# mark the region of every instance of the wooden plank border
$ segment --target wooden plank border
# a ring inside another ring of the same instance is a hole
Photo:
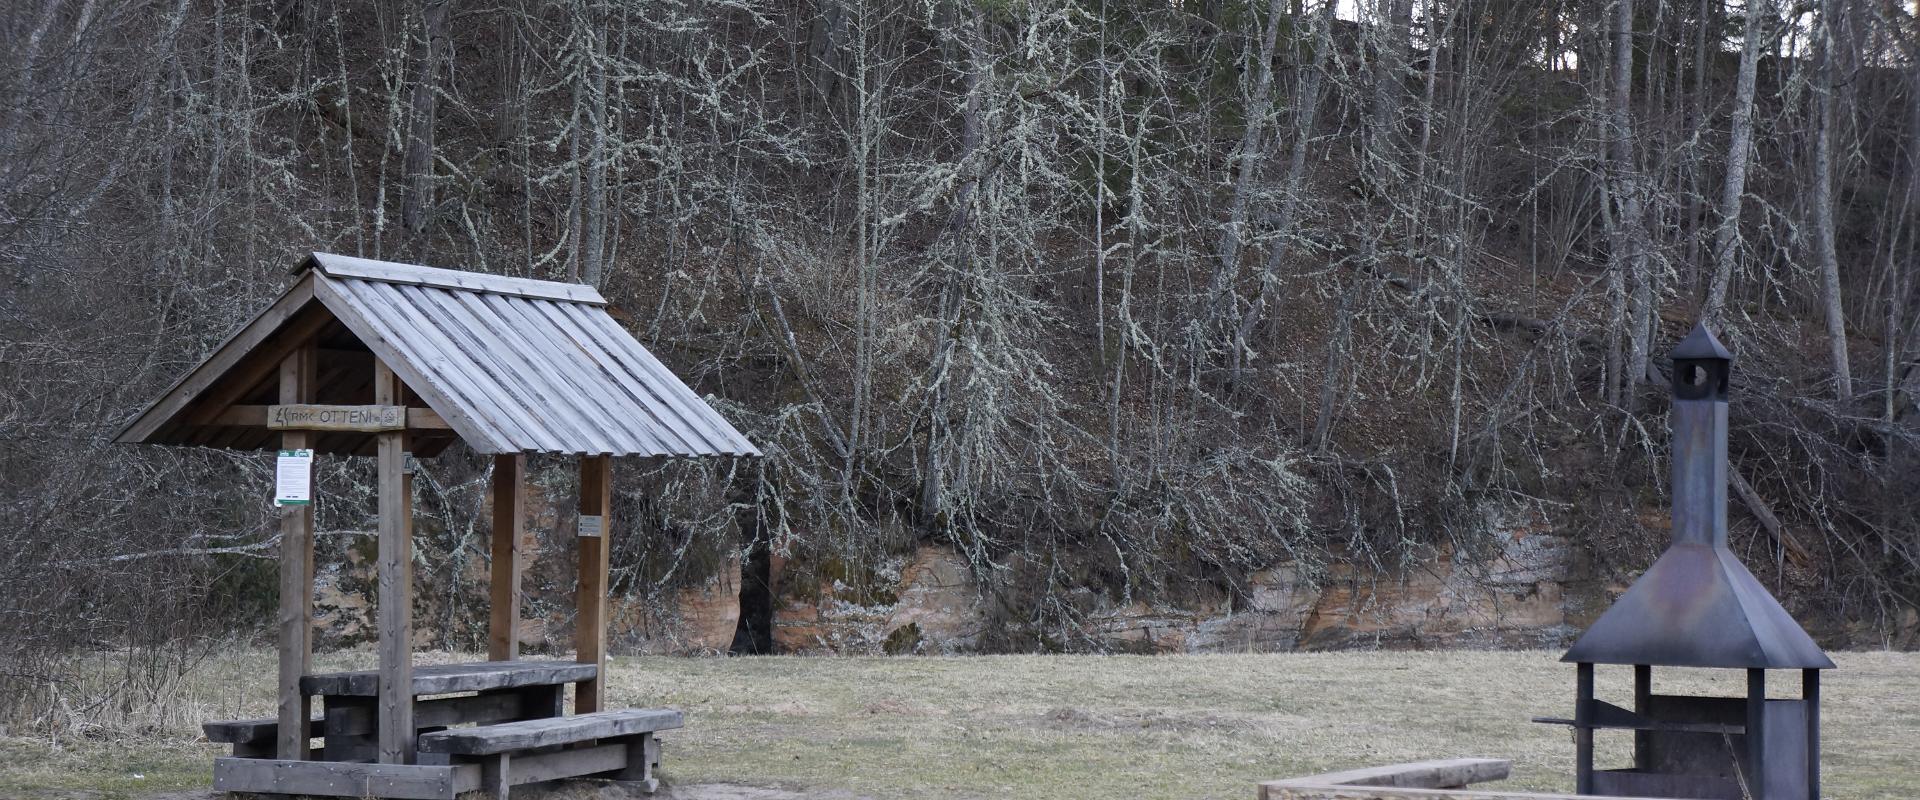
[[[214,787],[216,791],[360,798],[373,797],[401,800],[453,800],[460,794],[480,787],[480,766],[475,764],[433,765],[408,765],[222,757],[216,757],[214,767]]]
[[[332,278],[360,280],[499,294],[600,306],[606,305],[606,299],[590,285],[521,278],[368,259],[351,256],[314,252],[302,266],[311,267]]]

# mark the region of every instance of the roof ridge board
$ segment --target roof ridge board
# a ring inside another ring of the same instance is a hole
[[[418,285],[450,290],[518,296],[535,299],[605,306],[608,301],[590,285],[499,275],[490,273],[440,268],[327,253],[313,252],[300,268],[310,268],[332,279],[359,280],[407,285]]]

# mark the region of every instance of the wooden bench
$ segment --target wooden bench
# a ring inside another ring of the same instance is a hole
[[[482,769],[481,788],[493,794],[496,800],[509,800],[509,787],[515,785],[573,777],[592,776],[633,783],[649,793],[659,786],[651,771],[659,759],[655,732],[682,727],[684,719],[681,711],[669,709],[624,709],[439,731],[420,735],[416,746],[421,753],[447,754],[457,763],[479,763]]]
[[[232,756],[248,758],[275,758],[278,718],[253,719],[205,722],[202,726],[203,731],[210,742],[232,744]],[[309,720],[309,737],[323,736],[324,718],[316,716]]]

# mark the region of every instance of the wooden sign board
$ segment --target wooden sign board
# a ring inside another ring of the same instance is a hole
[[[374,405],[363,406],[290,404],[269,406],[267,410],[267,428],[278,430],[300,430],[372,432],[401,430],[406,427],[406,407]]]

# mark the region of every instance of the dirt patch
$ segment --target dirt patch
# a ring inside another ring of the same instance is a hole
[[[1250,728],[1252,724],[1245,720],[1211,714],[1182,714],[1147,711],[1133,712],[1101,713],[1073,707],[1060,707],[1048,711],[1042,718],[1043,726],[1051,729],[1112,731],[1121,730],[1160,731],[1227,731]]]

